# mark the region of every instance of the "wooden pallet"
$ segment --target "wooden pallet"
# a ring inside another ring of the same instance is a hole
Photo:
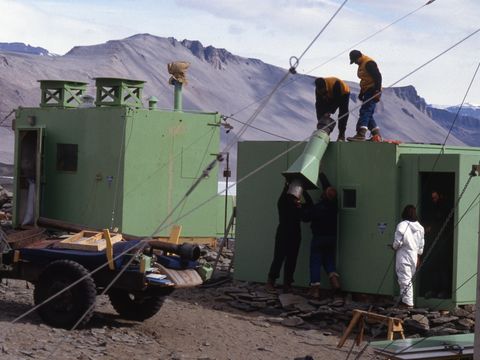
[[[59,248],[76,250],[91,251],[98,252],[107,249],[107,243],[106,236],[105,232],[85,231],[81,231],[57,243],[55,247]],[[110,236],[111,244],[113,244],[122,240],[122,235],[120,234],[111,235],[113,236]]]

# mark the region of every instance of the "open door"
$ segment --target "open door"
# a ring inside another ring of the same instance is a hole
[[[425,229],[425,247],[424,254],[431,252],[423,267],[422,271],[419,274],[419,295],[425,298],[431,298],[448,299],[452,298],[454,239],[454,228],[453,223],[454,215],[447,220],[449,213],[454,207],[455,203],[454,199],[455,191],[455,173],[451,172],[420,172],[422,194],[421,192],[421,206],[420,221]]]
[[[16,196],[15,205],[15,219],[14,224],[17,226],[35,226],[40,213],[42,185],[43,161],[43,129],[39,128],[35,129],[20,129],[18,133],[17,144],[16,173],[15,196]]]

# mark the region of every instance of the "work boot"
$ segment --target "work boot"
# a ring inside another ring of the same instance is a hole
[[[371,138],[368,140],[375,142],[382,142],[383,139],[382,138],[380,134],[380,131],[378,127],[377,127],[371,130]]]
[[[357,130],[357,134],[352,137],[348,137],[347,140],[350,141],[365,141],[365,137],[367,130],[367,128],[365,127],[361,127]]]
[[[292,288],[291,283],[284,283],[283,287],[283,291],[284,295],[286,293],[290,293],[292,292]]]
[[[329,279],[331,287],[333,290],[338,291],[341,287],[339,279],[339,274],[335,272],[331,272],[330,274],[329,272]]]
[[[265,291],[269,292],[270,293],[276,293],[275,284],[275,279],[268,278],[267,282],[265,286]]]
[[[315,299],[319,299],[320,297],[320,283],[312,283],[308,291],[308,296],[313,298]]]
[[[344,132],[340,132],[338,135],[337,140],[337,142],[344,142],[345,140],[345,134]]]

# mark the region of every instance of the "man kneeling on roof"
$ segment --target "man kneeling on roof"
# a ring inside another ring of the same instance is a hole
[[[315,79],[315,87],[316,103],[315,103],[317,119],[318,120],[317,129],[322,129],[329,134],[332,132],[335,126],[335,122],[330,116],[339,109],[338,120],[338,124],[339,132],[337,141],[345,141],[345,134],[349,113],[348,105],[349,107],[350,90],[348,85],[343,81],[335,77],[320,78]]]

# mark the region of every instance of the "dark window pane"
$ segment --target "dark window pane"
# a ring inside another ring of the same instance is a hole
[[[343,203],[343,208],[356,208],[356,190],[354,189],[343,189],[343,197],[342,195]]]
[[[78,144],[57,144],[57,170],[62,171],[70,171],[72,172],[77,171],[78,155]]]

